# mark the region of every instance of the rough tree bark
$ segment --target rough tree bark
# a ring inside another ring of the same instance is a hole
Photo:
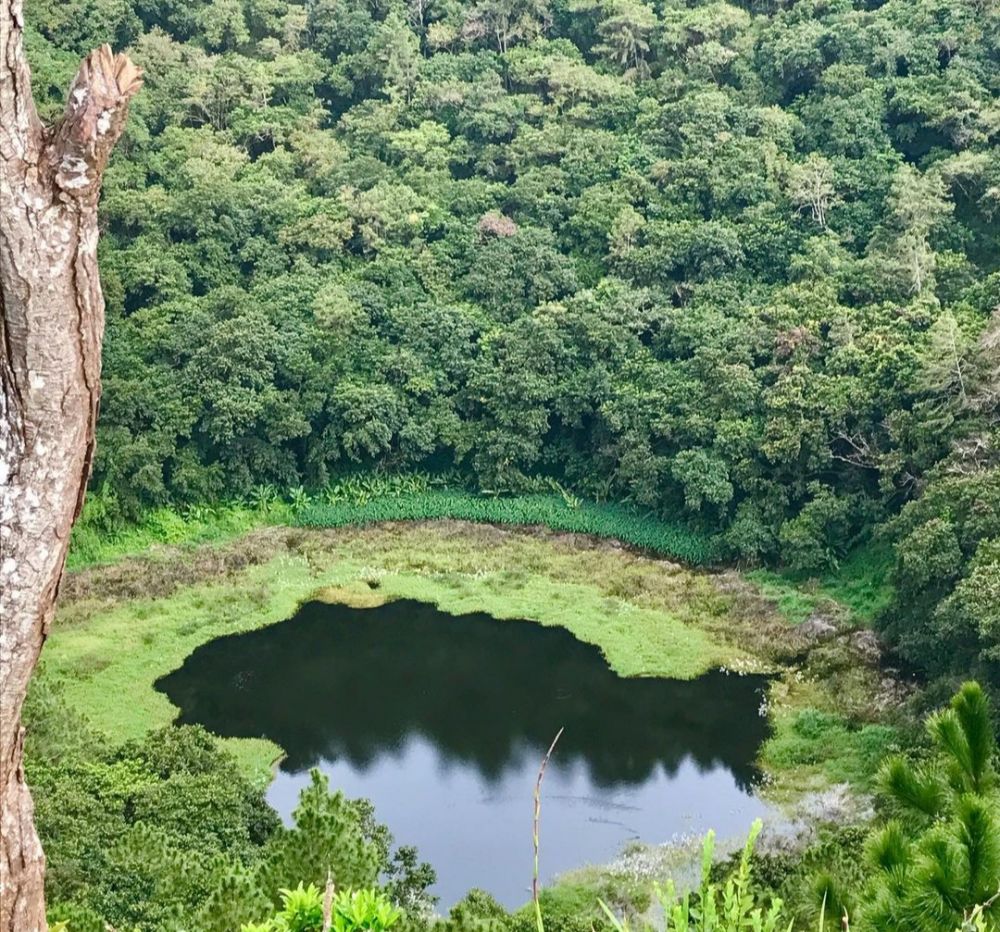
[[[104,307],[96,260],[98,198],[103,170],[125,123],[129,101],[141,85],[140,72],[125,55],[114,56],[107,45],[89,54],[72,83],[63,119],[50,128],[41,124],[32,99],[29,68],[23,52],[22,0],[0,0],[0,932],[35,932],[46,929],[44,902],[44,857],[34,825],[32,800],[24,779],[21,711],[29,681],[50,625],[72,525],[81,508],[90,469],[99,396]]]

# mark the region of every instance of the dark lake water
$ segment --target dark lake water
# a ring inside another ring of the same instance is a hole
[[[221,736],[269,738],[288,751],[268,798],[287,820],[313,766],[328,773],[332,787],[370,798],[400,844],[414,844],[439,873],[435,891],[446,908],[475,886],[486,888],[506,905],[517,906],[529,899],[532,870],[531,822],[534,784],[540,760],[558,728],[566,728],[545,778],[543,790],[541,866],[543,881],[569,868],[611,860],[630,839],[661,843],[675,836],[715,828],[721,835],[742,834],[765,807],[754,795],[754,760],[768,728],[759,711],[766,678],[711,673],[692,681],[618,678],[598,651],[562,629],[480,615],[452,616],[424,603],[398,601],[371,610],[309,602],[291,620],[248,633],[221,638],[200,647],[157,685],[181,711],[179,723],[200,723]]]

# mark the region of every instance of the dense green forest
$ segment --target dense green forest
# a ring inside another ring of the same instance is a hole
[[[349,470],[449,472],[478,489],[521,492],[548,476],[587,499],[624,501],[715,534],[724,557],[821,573],[875,531],[896,545],[898,603],[884,623],[907,657],[941,672],[1000,661],[1000,472],[997,457],[1000,340],[998,271],[1000,10],[991,2],[642,3],[637,0],[371,0],[198,0],[30,0],[26,17],[37,92],[53,115],[81,52],[106,39],[129,49],[147,76],[104,188],[102,270],[108,305],[104,396],[90,517],[109,523],[151,508],[247,496],[258,485],[317,490]]]
[[[988,690],[967,683],[885,769],[875,791],[873,824],[827,837],[803,855],[750,857],[705,872],[691,929],[813,928],[824,903],[830,929],[847,909],[861,930],[952,932],[975,904],[991,904],[964,928],[995,929],[1000,862],[995,741],[987,697],[1000,689],[1000,2],[989,0],[26,0],[26,40],[40,109],[54,119],[82,54],[106,41],[129,52],[146,77],[103,185],[100,257],[107,312],[101,417],[84,529],[111,537],[160,508],[188,516],[217,505],[262,514],[281,496],[299,525],[335,526],[376,518],[468,517],[606,534],[693,563],[765,568],[771,582],[849,575],[868,560],[886,562],[890,594],[868,616],[897,657],[923,676],[918,710],[943,703],[971,675]],[[426,929],[432,871],[410,847],[397,850],[367,803],[348,801],[315,778],[290,826],[282,826],[261,792],[205,731],[182,727],[111,745],[45,684],[28,704],[28,772],[49,857],[48,898],[71,932],[135,930],[315,929],[330,851],[342,883],[388,896],[365,906],[404,932]],[[622,932],[618,914],[649,908],[650,891],[599,909],[593,889],[545,891],[547,932]],[[511,914],[476,890],[454,908],[447,929],[545,932],[530,909]],[[737,889],[744,912],[723,926],[708,925],[704,904],[731,902]],[[381,488],[407,504],[371,502]]]

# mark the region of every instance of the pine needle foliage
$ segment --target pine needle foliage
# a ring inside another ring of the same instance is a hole
[[[882,774],[882,787],[898,815],[870,837],[865,856],[872,869],[872,879],[863,896],[860,918],[863,928],[888,932],[953,932],[980,905],[979,915],[987,930],[1000,927],[1000,910],[994,897],[1000,884],[1000,795],[996,792],[995,745],[987,696],[979,683],[965,683],[945,710],[929,718],[927,727],[936,752],[932,763],[919,767],[899,756],[888,760]]]
[[[932,717],[929,721],[928,728],[933,740],[950,755],[949,774],[952,786],[956,791],[984,794],[993,789],[996,783],[996,772],[993,766],[993,758],[996,748],[987,694],[978,684],[970,682],[963,685],[949,709]]]
[[[946,805],[947,795],[939,774],[922,767],[916,766],[901,757],[894,757],[887,762],[883,770],[882,783],[893,799],[912,809],[930,817],[936,817]]]

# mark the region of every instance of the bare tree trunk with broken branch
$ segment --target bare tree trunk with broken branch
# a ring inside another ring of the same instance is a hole
[[[104,305],[97,269],[97,206],[103,170],[126,121],[129,102],[141,85],[141,73],[125,55],[114,56],[107,45],[93,52],[84,61],[71,85],[64,117],[53,127],[42,126],[32,99],[29,67],[24,54],[22,0],[0,0],[0,932],[37,932],[45,929],[44,857],[34,825],[32,800],[24,779],[21,710],[29,682],[50,625],[73,522],[80,512],[91,465],[99,397]]]

